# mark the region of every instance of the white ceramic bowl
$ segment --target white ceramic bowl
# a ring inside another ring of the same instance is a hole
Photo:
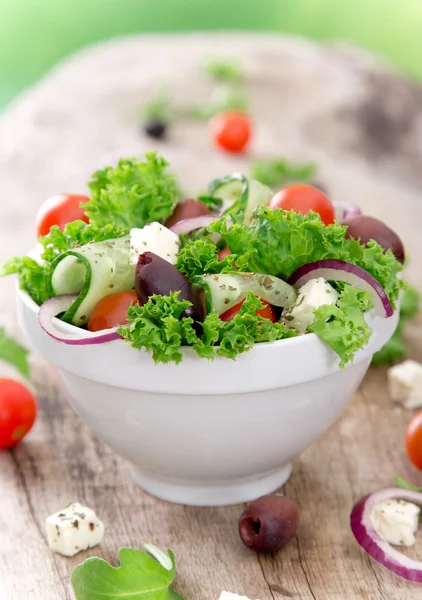
[[[354,364],[340,371],[336,355],[314,334],[271,343],[258,344],[249,352],[239,356],[235,361],[220,358],[210,361],[198,358],[190,348],[183,349],[183,361],[178,365],[156,365],[147,353],[137,351],[121,340],[101,345],[72,346],[55,341],[42,330],[37,319],[38,306],[23,292],[18,291],[18,318],[27,342],[57,368],[70,404],[99,437],[134,465],[134,478],[147,491],[164,500],[191,505],[226,505],[249,501],[279,488],[291,474],[291,461],[330,427],[361,383],[373,355],[391,336],[397,325],[397,314],[386,320],[367,314],[373,333],[369,345],[357,354]],[[73,326],[56,321],[56,326],[63,331],[75,330]]]

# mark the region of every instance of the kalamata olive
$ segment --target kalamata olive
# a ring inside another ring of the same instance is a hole
[[[381,221],[376,218],[364,215],[359,215],[347,219],[342,223],[348,227],[345,237],[350,237],[359,240],[363,244],[367,244],[370,240],[374,240],[386,250],[390,249],[400,263],[404,264],[405,252],[403,244],[399,236],[391,229]]]
[[[176,205],[175,209],[172,216],[166,221],[165,225],[168,229],[178,222],[185,219],[190,218],[201,216],[209,214],[209,210],[206,204],[199,200],[193,199],[186,199]]]
[[[167,123],[159,119],[148,119],[144,125],[144,130],[146,134],[150,137],[157,139],[162,139],[166,136],[167,132]]]
[[[146,303],[149,297],[155,294],[162,295],[169,295],[169,292],[180,291],[179,299],[190,301],[193,305],[185,309],[181,316],[191,317],[194,321],[199,323],[203,321],[205,316],[205,308],[199,293],[195,290],[187,278],[173,265],[159,256],[151,252],[145,252],[139,256],[138,262],[135,275],[135,288],[140,304]]]
[[[272,494],[260,498],[251,503],[243,512],[239,520],[239,534],[244,544],[252,550],[259,552],[275,552],[279,550],[289,542],[296,534],[299,521],[299,512],[296,504],[289,497]]]

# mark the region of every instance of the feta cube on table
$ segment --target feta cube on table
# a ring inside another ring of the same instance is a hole
[[[409,409],[413,409],[422,407],[422,364],[412,360],[407,360],[390,368],[388,372],[388,379],[390,395],[393,401],[399,402]]]
[[[102,540],[104,533],[104,526],[93,510],[80,504],[81,503],[74,502],[64,509],[50,516],[46,520],[47,536],[50,549],[65,556],[71,557],[79,552],[98,545]]]
[[[174,265],[176,262],[180,246],[180,241],[178,236],[163,225],[157,222],[152,222],[141,229],[135,228],[130,231],[130,265],[137,265],[139,255],[145,252],[152,252]]]
[[[297,300],[292,307],[283,311],[281,320],[288,327],[294,329],[300,333],[305,333],[308,326],[315,321],[314,310],[323,305],[332,304],[336,304],[338,297],[338,293],[325,279],[321,278],[312,279],[299,288]]]
[[[420,507],[412,503],[402,500],[397,500],[393,499],[384,501],[376,505],[373,510],[370,518],[375,531],[379,534],[381,538],[393,545],[405,546],[409,547],[415,545],[415,534],[418,530]]]

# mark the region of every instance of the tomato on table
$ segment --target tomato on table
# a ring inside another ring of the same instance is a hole
[[[235,153],[243,151],[250,139],[252,131],[252,126],[250,118],[244,113],[228,111],[218,114],[210,120],[210,130],[211,136],[216,145],[226,151]]]
[[[420,411],[414,415],[408,426],[406,431],[405,442],[406,451],[409,458],[413,465],[422,471],[422,411]]]
[[[272,306],[261,299],[261,303],[263,304],[263,308],[256,311],[256,314],[264,318],[268,319],[272,322],[275,323],[277,319],[274,310]],[[231,321],[239,312],[245,300],[243,300],[237,304],[220,315],[220,320],[227,322]]]
[[[285,188],[276,193],[269,202],[269,208],[280,208],[288,211],[292,210],[298,213],[305,214],[312,210],[314,212],[319,214],[323,222],[327,225],[334,223],[335,217],[335,212],[334,207],[330,199],[319,189],[310,185],[304,184],[297,184]]]
[[[127,312],[129,307],[133,304],[139,304],[135,290],[127,290],[109,295],[100,300],[95,307],[88,322],[88,330],[94,332],[119,326],[127,323]]]
[[[31,391],[20,382],[6,378],[0,378],[0,449],[6,449],[17,445],[30,430],[35,422],[37,411],[36,401]]]
[[[89,197],[83,195],[67,194],[58,194],[46,200],[39,210],[36,219],[36,229],[38,237],[44,236],[48,234],[52,226],[56,225],[63,230],[66,225],[71,222],[77,220],[81,220],[87,223],[90,222],[80,205],[89,201]]]

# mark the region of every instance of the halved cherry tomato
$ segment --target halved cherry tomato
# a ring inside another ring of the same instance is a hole
[[[270,208],[281,208],[288,211],[293,210],[298,213],[307,214],[310,210],[319,214],[323,222],[327,225],[334,223],[335,217],[335,212],[334,207],[331,201],[322,191],[315,187],[304,184],[297,184],[285,188],[276,193],[272,198],[269,203]]]
[[[406,452],[412,464],[422,471],[422,411],[415,414],[408,426],[406,431],[405,442]]]
[[[38,237],[44,236],[48,234],[52,226],[56,225],[63,230],[66,224],[76,220],[82,220],[88,224],[89,220],[80,205],[88,201],[89,197],[83,195],[65,194],[58,194],[46,200],[39,210],[36,219],[36,228]]]
[[[269,304],[261,300],[261,302],[264,306],[263,308],[256,311],[256,314],[262,317],[270,320],[274,323],[277,321],[276,316],[273,307]],[[227,322],[232,320],[239,313],[242,306],[245,300],[243,300],[237,304],[220,315],[220,320]]]
[[[135,290],[128,290],[108,295],[98,302],[92,313],[88,323],[88,330],[93,332],[111,328],[119,325],[123,325],[127,323],[127,312],[130,305],[139,303]]]
[[[2,378],[0,381],[0,449],[6,449],[17,445],[30,430],[35,422],[37,411],[36,401],[29,389],[19,382],[8,378]]]
[[[219,262],[231,254],[232,254],[229,248],[227,247],[224,248],[218,252],[218,260]]]
[[[250,139],[252,131],[252,126],[250,118],[245,114],[241,112],[222,112],[211,119],[210,124],[210,130],[211,136],[215,143],[221,148],[229,152],[241,152],[246,146]]]

